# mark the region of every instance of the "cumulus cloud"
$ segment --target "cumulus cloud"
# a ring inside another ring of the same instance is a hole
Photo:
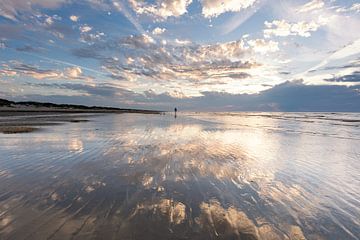
[[[216,85],[225,85],[233,81],[241,81],[251,77],[249,70],[260,67],[262,65],[253,60],[249,62],[246,57],[251,51],[247,45],[241,40],[215,44],[201,45],[194,43],[181,44],[171,41],[165,45],[157,42],[148,35],[135,35],[118,40],[96,43],[92,46],[74,50],[73,54],[79,57],[86,58],[93,58],[99,60],[103,70],[108,72],[111,78],[123,81],[136,82],[140,84],[149,83],[153,83],[165,85],[169,88],[186,84],[191,87],[195,86]],[[106,56],[107,50],[125,52],[127,56],[120,56],[115,58]],[[268,44],[273,43],[269,40]]]
[[[85,43],[89,45],[93,45],[95,43],[100,41],[105,37],[105,33],[97,31],[98,32],[93,33],[87,32],[81,32],[79,41]]]
[[[247,43],[253,48],[254,52],[259,52],[257,53],[265,54],[271,52],[275,52],[279,50],[278,42],[272,41],[273,40],[267,41],[263,39],[256,39],[254,40],[249,40]]]
[[[155,4],[150,4],[145,2],[134,0],[129,0],[130,5],[134,11],[138,14],[142,15],[143,14],[150,16],[160,21],[165,20],[169,17],[178,17],[183,15],[188,12],[187,11],[187,7],[192,3],[192,0],[157,0]]]
[[[203,0],[201,1],[202,7],[202,14],[207,18],[216,17],[226,12],[238,12],[251,6],[257,1],[255,0],[207,0]]]
[[[82,74],[82,69],[79,67],[69,67],[71,68],[67,68],[65,71],[65,74],[70,77],[73,78],[79,78]]]
[[[152,34],[155,35],[160,35],[162,34],[167,30],[164,28],[155,27],[157,28],[153,29]]]
[[[76,22],[79,20],[79,17],[75,15],[71,15],[69,18],[71,21]]]
[[[92,29],[92,27],[86,24],[81,26],[80,25],[79,29],[81,33],[85,33],[91,31]]]
[[[48,25],[52,25],[54,22],[53,18],[52,17],[48,17],[45,19],[45,23]]]
[[[320,26],[319,24],[314,21],[308,22],[303,21],[295,23],[290,23],[284,20],[275,20],[271,22],[265,21],[266,30],[265,28],[264,33],[264,37],[268,38],[272,35],[277,36],[281,36],[283,37],[291,35],[296,35],[304,37],[309,37],[311,36],[311,32],[317,31]]]
[[[350,8],[351,11],[354,11],[358,13],[360,12],[360,3],[354,3]]]
[[[300,7],[299,6],[298,12],[308,12],[323,8],[325,4],[323,0],[313,0],[305,4]]]

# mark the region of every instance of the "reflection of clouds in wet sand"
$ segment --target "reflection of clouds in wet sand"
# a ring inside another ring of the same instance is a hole
[[[83,142],[79,139],[72,139],[69,141],[68,148],[70,152],[82,152],[83,150]]]
[[[63,129],[46,140],[39,140],[43,146],[28,150],[26,155],[16,155],[19,159],[6,166],[14,177],[6,179],[6,173],[0,172],[0,180],[7,180],[0,185],[8,197],[0,198],[0,204],[11,204],[11,209],[18,207],[18,211],[10,210],[3,214],[0,219],[15,219],[14,224],[0,227],[0,235],[15,239],[21,233],[35,232],[28,227],[35,223],[39,223],[33,239],[52,237],[60,239],[82,239],[86,238],[101,239],[110,239],[119,236],[125,239],[305,239],[304,235],[310,239],[320,239],[324,236],[328,236],[317,228],[314,220],[321,220],[335,229],[339,227],[328,219],[322,220],[321,213],[330,213],[320,208],[327,203],[312,191],[312,186],[301,185],[288,176],[286,170],[290,163],[282,157],[289,154],[281,149],[288,149],[281,135],[269,133],[260,129],[244,129],[232,124],[232,120],[223,125],[178,119],[174,122],[160,116],[142,118],[138,116],[123,115],[104,119],[105,123],[96,127],[102,131],[90,131],[95,126],[84,124],[82,129],[77,126],[72,129]],[[20,149],[27,141],[14,138],[15,145]],[[270,125],[269,121],[261,119],[254,122],[259,125]],[[28,208],[37,212],[23,219],[23,214],[29,212]],[[1,148],[12,154],[13,148]],[[16,202],[12,202],[15,196],[19,197]]]

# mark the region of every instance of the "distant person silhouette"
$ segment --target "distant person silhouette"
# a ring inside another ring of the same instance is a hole
[[[177,115],[177,108],[175,106],[174,110],[175,114],[174,116],[176,119]]]

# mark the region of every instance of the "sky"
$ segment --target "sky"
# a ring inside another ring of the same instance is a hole
[[[120,0],[0,0],[0,97],[17,101],[33,100],[50,102],[168,110],[177,107],[181,110],[212,111],[360,111],[360,2],[349,0],[155,0],[148,1]]]

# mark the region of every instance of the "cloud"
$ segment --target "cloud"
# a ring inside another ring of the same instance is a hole
[[[153,29],[152,34],[155,35],[160,35],[162,34],[167,30],[164,28],[155,27],[157,28]]]
[[[127,92],[127,90],[126,90],[108,85],[104,84],[90,85],[81,84],[65,83],[51,83],[53,84],[45,83],[27,83],[27,85],[32,86],[45,88],[50,89],[54,89],[71,90],[76,92],[79,94],[87,93],[85,94],[92,96],[113,97],[117,95],[121,95],[123,91]]]
[[[323,8],[323,7],[325,4],[323,0],[313,0],[301,6],[298,10],[298,12],[305,13],[303,12],[308,12]]]
[[[79,78],[82,74],[82,69],[79,67],[69,67],[71,68],[67,68],[65,72],[65,74],[71,78]]]
[[[360,53],[360,38],[351,43],[345,46],[344,46],[332,53],[323,60],[317,65],[309,70],[309,71],[313,71],[319,69],[319,68],[324,66],[331,62],[346,58]]]
[[[24,52],[38,52],[41,51],[37,48],[35,48],[29,45],[24,45],[26,46],[16,48],[17,51]]]
[[[354,3],[350,8],[351,11],[354,11],[358,13],[360,12],[360,3]]]
[[[138,14],[142,15],[144,14],[152,17],[156,20],[161,21],[165,20],[169,17],[178,17],[183,15],[188,12],[187,11],[187,7],[192,3],[192,0],[157,0],[155,4],[150,4],[145,2],[134,0],[129,0],[129,2],[133,10]]]
[[[41,101],[49,101],[61,103],[73,103],[89,105],[110,105],[116,107],[124,107],[159,108],[165,110],[172,109],[174,105],[183,110],[212,111],[303,111],[335,112],[337,111],[344,112],[360,112],[360,96],[359,89],[355,87],[320,85],[306,85],[301,81],[294,81],[280,84],[268,90],[255,94],[232,94],[224,92],[207,91],[202,92],[201,96],[193,97],[177,97],[168,91],[157,95],[154,91],[146,91],[142,93],[137,93],[124,89],[102,84],[96,86],[92,86],[77,84],[46,84],[42,87],[51,88],[70,89],[87,95],[71,96],[52,95],[48,96],[42,95],[43,89],[39,91],[40,95],[16,96],[18,97]]]
[[[181,40],[177,38],[176,37],[175,42],[176,44],[181,45],[187,45],[191,44],[191,41],[187,40]]]
[[[11,69],[10,68],[7,64],[2,64],[0,70],[0,76],[5,77],[13,77],[17,75],[17,71],[15,71]]]
[[[92,30],[92,27],[86,24],[81,26],[80,25],[79,29],[81,33],[86,33]]]
[[[86,32],[81,32],[79,41],[87,44],[92,45],[97,42],[101,41],[104,37],[106,37],[105,33],[96,31],[98,32],[94,33]]]
[[[253,60],[248,62],[247,57],[252,51],[242,40],[213,44],[201,45],[189,42],[182,44],[169,41],[166,45],[156,41],[148,35],[135,35],[118,39],[108,40],[104,42],[97,42],[90,46],[72,50],[73,54],[78,57],[85,58],[92,58],[98,60],[104,71],[108,72],[108,76],[114,79],[134,83],[135,87],[151,84],[158,85],[160,90],[165,84],[167,88],[177,88],[181,86],[192,88],[194,93],[194,87],[221,85],[225,86],[231,82],[249,79],[252,75],[249,71],[262,66],[262,65]],[[123,52],[125,56],[110,57],[105,54],[109,51],[116,52]],[[273,51],[275,47],[273,41],[265,41],[264,44],[268,44],[267,51]],[[265,46],[263,46],[261,51],[265,51]]]
[[[342,76],[335,76],[332,78],[328,79],[324,79],[325,81],[332,82],[338,82],[355,83],[360,83],[360,71],[356,71],[351,74],[346,75]]]
[[[340,111],[353,111],[360,112],[360,95],[357,88],[353,87],[320,85],[306,85],[301,81],[296,81],[292,82],[286,82],[258,94],[233,94],[217,92],[203,92],[202,96],[197,98],[187,99],[180,106],[184,108],[209,110],[226,111],[325,111],[329,112]]]
[[[353,5],[348,8],[344,7],[340,7],[336,9],[336,12],[350,12],[355,11],[353,12],[359,13],[360,11],[360,3],[354,3]]]
[[[17,21],[18,14],[22,12],[31,12],[38,7],[44,8],[53,9],[60,7],[60,6],[65,3],[69,1],[67,0],[30,0],[25,1],[23,0],[4,0],[0,1],[0,16],[2,16],[8,19],[15,21]]]
[[[74,15],[71,15],[69,18],[71,21],[76,22],[79,20],[79,17]]]
[[[267,27],[264,31],[264,35],[267,39],[268,38],[272,35],[286,37],[284,36],[296,35],[304,37],[309,37],[311,36],[311,32],[317,31],[320,26],[319,24],[314,21],[308,22],[303,21],[295,23],[290,23],[284,20],[275,20],[271,22],[269,22],[265,21],[265,26]]]
[[[254,40],[249,40],[247,43],[253,48],[254,52],[257,52],[262,54],[266,54],[266,53],[279,51],[278,42],[272,41],[273,40],[267,41],[263,39],[256,39]]]
[[[55,70],[41,69],[36,66],[32,65],[29,65],[21,63],[15,63],[11,68],[11,70],[15,71],[17,74],[22,75],[28,76],[38,80],[47,79],[56,79],[60,78],[62,74],[59,71]]]
[[[82,69],[76,66],[72,67],[65,68],[64,70],[52,69],[44,69],[34,65],[25,64],[17,61],[14,61],[9,64],[11,65],[4,64],[0,70],[0,75],[10,77],[17,75],[30,77],[39,80],[51,79],[58,80],[83,80],[87,82],[91,82],[93,78],[86,76],[82,76]]]
[[[54,21],[51,17],[47,17],[45,20],[46,24],[50,25],[54,23]]]
[[[72,28],[68,25],[62,23],[56,22],[52,22],[52,24],[47,24],[43,26],[46,31],[50,33],[54,36],[60,39],[64,39],[64,38],[69,36],[73,34],[74,32]]]
[[[202,8],[202,13],[204,17],[209,18],[216,17],[226,12],[238,12],[244,9],[251,7],[256,1],[257,0],[240,0],[242,1],[236,0],[201,0]]]

